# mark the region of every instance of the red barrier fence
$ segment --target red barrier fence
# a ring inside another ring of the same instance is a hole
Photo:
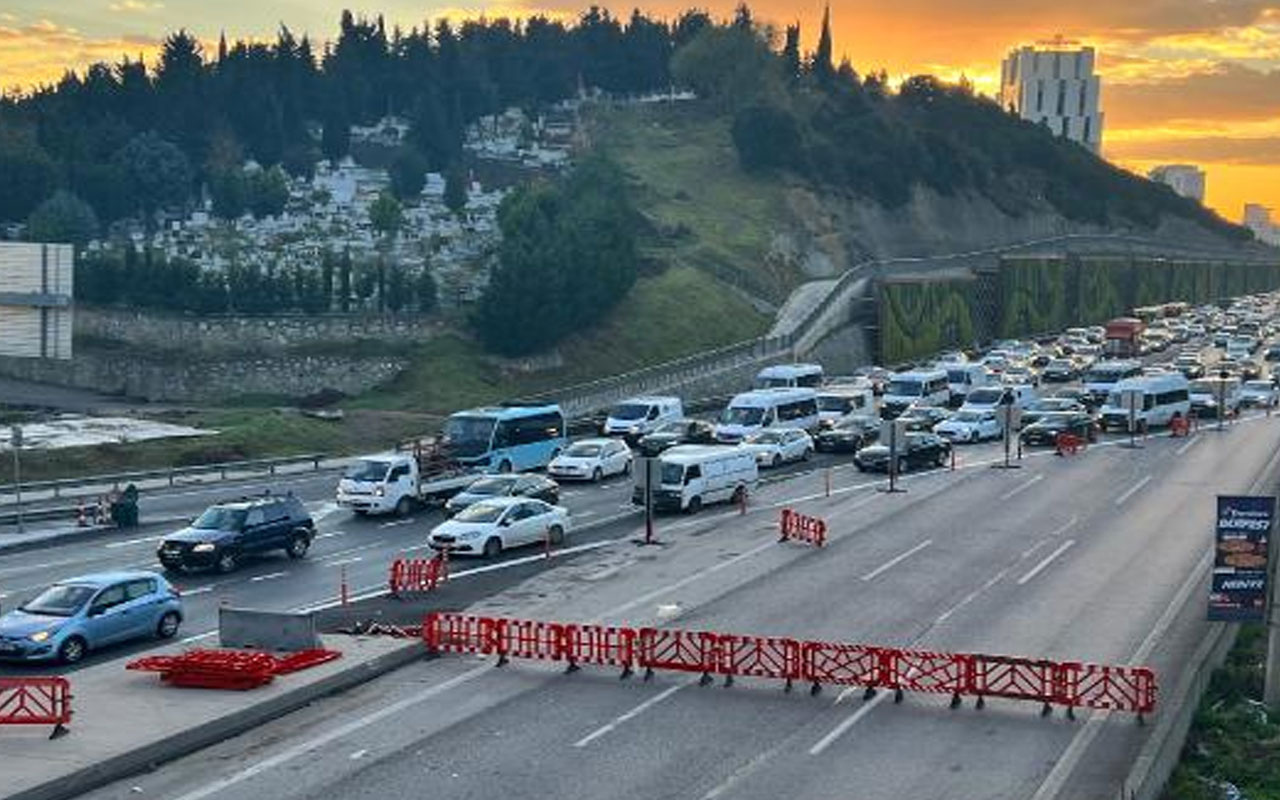
[[[389,569],[389,590],[392,597],[406,593],[433,591],[439,583],[446,582],[448,578],[448,566],[447,555],[443,552],[430,559],[395,559]]]
[[[1070,716],[1075,708],[1104,709],[1146,714],[1155,710],[1157,686],[1154,672],[1147,668],[1099,665],[980,654],[953,653],[684,630],[567,624],[433,611],[424,621],[423,636],[430,651],[498,655],[502,665],[511,657],[566,661],[572,671],[583,662],[624,668],[623,678],[635,667],[644,668],[646,680],[657,669],[699,674],[704,685],[720,674],[729,686],[737,676],[785,680],[788,690],[794,681],[808,681],[814,694],[824,685],[859,686],[871,694],[878,689],[893,690],[898,701],[906,691],[950,695],[955,708],[964,696],[975,697],[980,708],[988,697],[1040,701],[1046,714],[1054,704],[1066,707]]]
[[[0,725],[54,725],[50,738],[56,738],[64,734],[72,715],[70,685],[67,679],[60,677],[29,677],[25,678],[0,678]]]
[[[340,652],[320,649],[302,650],[280,657],[261,651],[237,650],[205,650],[197,649],[174,655],[147,656],[130,662],[125,666],[127,670],[157,672],[165,683],[178,687],[247,690],[268,684],[278,675],[300,671],[342,657]]]
[[[780,527],[780,542],[792,539],[796,539],[822,547],[825,543],[827,528],[825,521],[819,518],[805,515],[785,507],[781,512]]]

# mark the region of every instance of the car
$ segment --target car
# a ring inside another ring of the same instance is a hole
[[[315,535],[315,524],[302,503],[294,496],[265,494],[210,506],[186,528],[164,537],[156,552],[157,558],[166,571],[177,573],[190,570],[213,570],[224,574],[232,572],[247,558],[278,550],[295,560],[305,557]]]
[[[447,501],[444,508],[445,514],[451,516],[460,512],[474,503],[494,498],[507,497],[519,497],[539,499],[552,505],[558,504],[560,497],[559,485],[553,480],[542,476],[529,474],[494,474],[479,478]]]
[[[176,635],[184,616],[180,595],[163,576],[151,571],[117,571],[89,574],[58,581],[15,609],[0,617],[0,660],[76,664],[92,651],[114,644],[141,638],[171,639]]]
[[[769,429],[747,437],[740,446],[754,454],[759,467],[776,467],[786,462],[808,460],[815,448],[813,440],[806,431],[799,429]]]
[[[1184,375],[1189,380],[1194,380],[1204,376],[1204,366],[1197,355],[1183,355],[1178,357],[1174,363],[1174,367]]]
[[[820,452],[856,452],[863,447],[873,442],[879,437],[880,421],[877,417],[863,414],[851,414],[838,419],[831,427],[821,431],[814,437],[815,449]]]
[[[1001,377],[1002,382],[1008,385],[1024,384],[1033,386],[1038,386],[1040,382],[1040,377],[1038,373],[1028,365],[1013,365],[1005,368]]]
[[[1246,381],[1254,380],[1260,378],[1262,373],[1262,367],[1257,361],[1250,359],[1246,359],[1239,362],[1239,366],[1241,377]]]
[[[978,411],[970,410],[958,412],[947,419],[935,425],[932,430],[933,433],[951,442],[978,442],[985,439],[999,439],[1003,434],[1003,427],[995,411]]]
[[[1240,405],[1245,407],[1268,408],[1276,408],[1280,398],[1280,394],[1271,380],[1254,379],[1245,381],[1241,388],[1240,395]]]
[[[901,473],[917,467],[943,467],[951,456],[951,444],[933,433],[906,433],[902,441],[898,443],[897,462],[897,472]],[[854,457],[855,465],[859,471],[889,471],[891,455],[889,444],[880,443],[862,448]]]
[[[1069,387],[1062,387],[1054,390],[1048,397],[1072,399],[1086,406],[1086,401],[1089,396],[1088,390],[1080,386],[1073,386]]]
[[[1042,380],[1046,382],[1068,382],[1079,378],[1079,369],[1074,361],[1069,358],[1057,358],[1049,361],[1042,370],[1041,375]]]
[[[1056,411],[1046,413],[1036,422],[1023,428],[1020,434],[1020,439],[1023,444],[1029,446],[1056,444],[1058,433],[1070,433],[1092,442],[1097,441],[1098,427],[1092,416],[1087,411]]]
[[[951,412],[947,409],[935,406],[913,404],[907,408],[899,418],[904,423],[906,431],[931,432],[935,426],[951,417]]]
[[[1272,362],[1280,361],[1280,344],[1271,344],[1266,350],[1263,357],[1265,361]]]
[[[622,440],[607,438],[594,438],[581,440],[570,445],[548,464],[547,473],[554,478],[599,481],[608,476],[630,474],[634,455]]]
[[[482,555],[487,558],[495,558],[507,549],[530,544],[562,544],[571,529],[570,515],[566,508],[536,499],[512,496],[480,500],[435,527],[428,536],[428,545],[437,552],[446,550],[451,554]]]
[[[670,447],[682,444],[712,444],[716,442],[713,424],[702,420],[682,419],[662,424],[651,433],[641,438],[637,445],[639,452],[646,457],[653,457]]]
[[[1087,409],[1081,400],[1064,397],[1048,397],[1038,399],[1029,404],[1026,409],[1022,412],[1021,421],[1024,426],[1032,424],[1045,415],[1054,412],[1074,411],[1087,412]]]

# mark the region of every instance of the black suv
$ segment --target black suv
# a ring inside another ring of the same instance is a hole
[[[681,444],[715,444],[714,427],[711,423],[699,420],[682,419],[664,423],[650,433],[639,440],[638,447],[641,455],[647,457],[655,457],[668,448]]]
[[[301,502],[296,497],[266,495],[212,505],[186,528],[166,537],[157,551],[157,558],[167,571],[213,569],[224,574],[235,570],[245,557],[281,549],[291,558],[299,559],[305,556],[315,534],[314,522]]]

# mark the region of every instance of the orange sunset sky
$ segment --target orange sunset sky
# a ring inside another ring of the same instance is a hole
[[[846,55],[860,72],[883,68],[896,77],[928,71],[952,80],[966,74],[985,94],[996,92],[1001,58],[1013,47],[1062,34],[1098,48],[1105,117],[1104,155],[1125,166],[1142,171],[1157,163],[1191,162],[1208,170],[1208,203],[1228,219],[1239,221],[1244,202],[1261,202],[1280,210],[1280,0],[893,0],[832,0],[831,7],[837,57]],[[280,22],[321,42],[335,35],[341,9],[383,14],[387,22],[407,28],[441,16],[526,16],[536,13],[572,18],[586,6],[561,0],[470,5],[426,0],[218,0],[0,0],[0,86],[21,90],[99,60],[117,61],[123,53],[152,57],[165,33],[183,26],[212,43],[224,29],[229,38],[272,38]],[[822,10],[821,1],[760,0],[751,5],[757,19],[778,25],[800,21],[806,48],[813,47]],[[690,4],[664,0],[639,6],[651,14],[671,18]],[[716,16],[730,15],[734,2],[698,3]],[[628,15],[632,4],[603,3],[617,14]]]

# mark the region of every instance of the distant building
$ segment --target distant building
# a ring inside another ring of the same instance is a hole
[[[1077,48],[1075,44],[1060,38],[1012,51],[1002,64],[1000,105],[1027,120],[1044,125],[1055,134],[1079,143],[1096,153],[1100,151],[1104,121],[1100,106],[1100,79],[1094,74],[1095,52],[1091,47]]]
[[[70,245],[50,244],[2,243],[0,247],[0,356],[61,359],[71,359],[73,250]]]
[[[1150,179],[1168,185],[1179,195],[1193,199],[1202,204],[1205,198],[1205,172],[1194,165],[1175,164],[1158,166],[1151,170],[1149,174]]]
[[[1246,204],[1244,208],[1243,225],[1254,232],[1256,238],[1261,241],[1274,246],[1280,246],[1280,228],[1272,220],[1270,208],[1257,204]]]

